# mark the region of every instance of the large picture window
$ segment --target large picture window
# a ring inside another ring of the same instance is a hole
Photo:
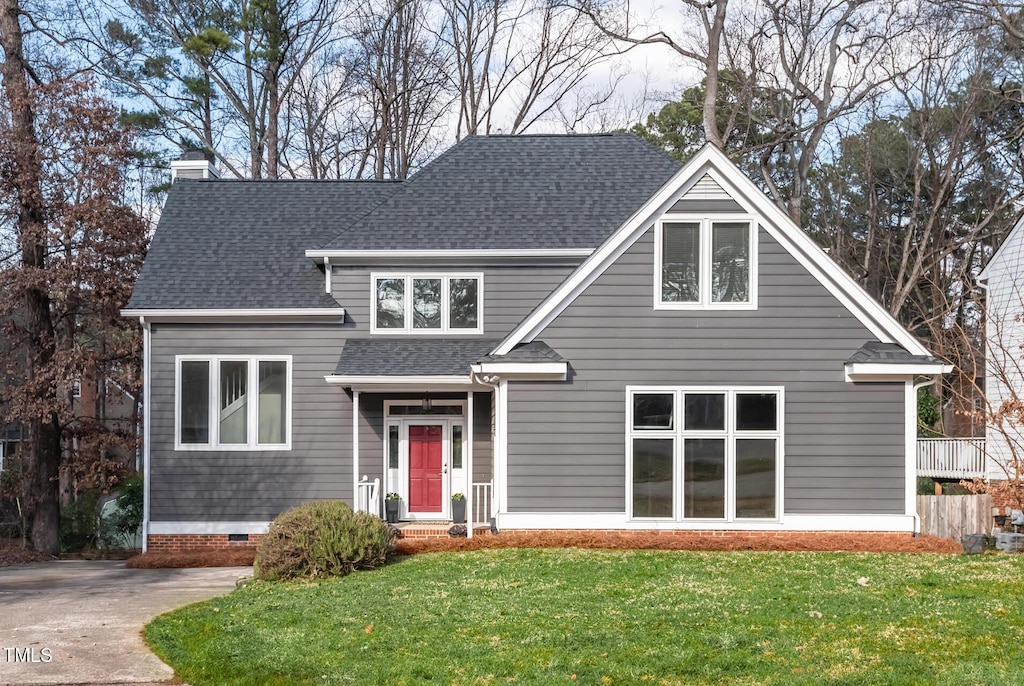
[[[698,520],[734,521],[748,519],[777,519],[779,515],[778,482],[782,436],[782,389],[662,388],[632,388],[627,390],[629,493],[630,514],[633,519]]]
[[[290,357],[246,357],[242,356],[208,357],[189,356],[177,358],[176,449],[288,449],[290,445]]]
[[[658,258],[655,303],[659,309],[726,308],[752,308],[755,303],[754,236],[753,225],[750,220],[666,219],[658,224],[657,247]]]
[[[374,274],[372,278],[373,289],[373,309],[372,330],[376,333],[480,333],[482,329],[482,275],[448,275],[434,274],[408,275]]]

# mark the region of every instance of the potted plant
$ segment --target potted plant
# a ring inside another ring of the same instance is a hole
[[[388,492],[385,497],[385,505],[386,521],[391,524],[398,523],[401,509],[401,496],[395,492]]]
[[[466,522],[466,502],[465,495],[460,492],[452,495],[452,518],[454,523],[458,524],[462,524]]]

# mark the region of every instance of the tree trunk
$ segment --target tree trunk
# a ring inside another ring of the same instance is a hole
[[[0,72],[10,114],[10,133],[12,141],[13,184],[18,200],[17,219],[18,245],[26,281],[20,283],[18,295],[25,333],[25,371],[34,399],[43,410],[28,423],[26,523],[32,545],[37,551],[59,554],[59,472],[61,453],[59,422],[55,411],[57,396],[53,384],[35,382],[39,372],[47,368],[54,355],[54,331],[51,316],[51,305],[45,281],[47,242],[40,156],[20,22],[21,9],[17,0],[0,0],[0,45],[5,53]]]

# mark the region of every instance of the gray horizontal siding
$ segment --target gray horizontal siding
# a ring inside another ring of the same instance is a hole
[[[371,299],[370,274],[380,272],[405,273],[435,272],[441,274],[460,272],[483,272],[484,301],[483,305],[484,327],[483,336],[500,337],[508,333],[548,295],[574,268],[566,266],[501,266],[430,269],[411,268],[407,266],[333,267],[332,295],[346,310],[346,328],[348,337],[365,337],[370,335]]]
[[[768,385],[785,387],[785,511],[790,514],[902,513],[904,509],[904,389],[902,384],[849,384],[843,380],[843,362],[873,335],[762,229],[759,233],[758,309],[754,311],[654,311],[654,243],[649,230],[538,336],[571,362],[570,380],[562,383],[509,383],[509,511],[621,512],[625,511],[625,389],[627,385]]]
[[[352,502],[350,404],[345,391],[326,384],[323,377],[333,371],[343,340],[338,326],[309,325],[211,326],[157,324],[153,326],[151,362],[151,494],[150,515],[152,521],[267,521],[283,510],[310,499],[342,499]],[[292,447],[290,451],[174,451],[175,355],[232,355],[292,355]]]

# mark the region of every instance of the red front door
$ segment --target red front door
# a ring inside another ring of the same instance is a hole
[[[442,509],[442,425],[412,425],[408,427],[409,461],[409,513],[439,513]]]

